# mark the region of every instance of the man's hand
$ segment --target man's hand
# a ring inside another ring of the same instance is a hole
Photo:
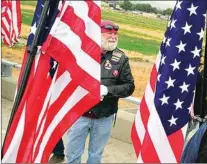
[[[101,84],[100,88],[101,86],[100,91],[101,102],[103,100],[104,96],[106,96],[108,94],[108,90],[106,86],[102,85]]]

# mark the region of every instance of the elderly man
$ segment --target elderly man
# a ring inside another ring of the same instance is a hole
[[[81,163],[81,157],[84,151],[85,144],[88,134],[90,134],[88,153],[88,158],[87,163],[100,163],[103,152],[111,133],[112,125],[114,118],[114,114],[116,114],[118,109],[118,102],[119,98],[127,97],[133,93],[135,87],[133,78],[129,64],[128,57],[122,51],[117,48],[118,40],[118,29],[120,28],[110,21],[103,20],[101,23],[101,34],[102,32],[101,45],[102,52],[101,61],[101,102],[95,106],[75,122],[73,126],[69,129],[68,134],[68,141],[66,153],[67,158],[69,163]]]

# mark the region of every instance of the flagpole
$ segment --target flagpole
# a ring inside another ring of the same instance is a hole
[[[7,128],[6,134],[4,140],[2,148],[2,154],[1,158],[3,158],[3,151],[6,137],[11,126],[11,124],[13,120],[15,114],[19,105],[25,90],[28,80],[28,79],[32,65],[33,61],[37,51],[37,45],[39,40],[40,34],[43,29],[43,26],[45,22],[47,15],[48,10],[49,8],[50,0],[45,0],[44,7],[41,14],[38,25],[37,26],[36,32],[34,36],[34,38],[32,42],[31,47],[29,47],[28,52],[28,57],[26,61],[25,67],[23,70],[22,77],[21,77],[19,85],[14,103],[11,113],[9,122]]]
[[[207,94],[206,96],[207,84],[207,27],[206,30],[206,39],[205,46],[204,61],[204,72],[202,81],[201,96],[201,104],[200,115],[201,119],[205,119],[205,117],[207,114],[207,106],[204,105],[206,105],[205,101],[207,101],[206,98]]]

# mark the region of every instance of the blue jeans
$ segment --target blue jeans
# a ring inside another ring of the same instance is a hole
[[[88,134],[90,134],[89,144],[88,151],[88,158],[87,163],[101,163],[101,159],[103,152],[111,133],[113,119],[114,117],[112,114],[111,116],[98,119],[93,119],[85,117],[80,117],[73,125],[69,130],[67,135],[68,139],[67,149],[66,152],[66,156],[68,160],[68,163],[81,163],[81,157],[84,152],[85,144]]]

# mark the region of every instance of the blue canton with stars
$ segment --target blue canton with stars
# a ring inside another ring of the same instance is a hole
[[[155,106],[167,135],[171,134],[182,128],[189,120],[189,111],[192,104],[193,98],[195,91],[195,87],[197,78],[198,68],[200,60],[200,56],[202,51],[202,43],[204,34],[205,18],[206,20],[207,0],[185,0],[183,1],[177,1],[176,5],[173,12],[164,38],[160,48],[161,58],[160,66],[158,70],[158,80],[156,84],[155,98],[154,100]]]
[[[46,39],[54,22],[56,17],[58,14],[59,13],[58,4],[61,0],[53,0],[49,2],[51,3],[50,4],[49,11],[48,11],[46,20],[44,23],[44,30],[41,31],[40,36],[38,42],[38,46],[41,46]],[[37,25],[41,15],[41,13],[44,7],[45,0],[38,0],[37,2],[36,9],[34,13],[34,15],[31,27],[30,33],[28,37],[27,44],[27,46],[31,46],[32,42],[34,38],[35,33],[37,29]],[[53,77],[58,65],[56,61],[55,60],[51,58],[50,61],[50,65],[51,65],[49,73],[51,78],[53,78]]]

